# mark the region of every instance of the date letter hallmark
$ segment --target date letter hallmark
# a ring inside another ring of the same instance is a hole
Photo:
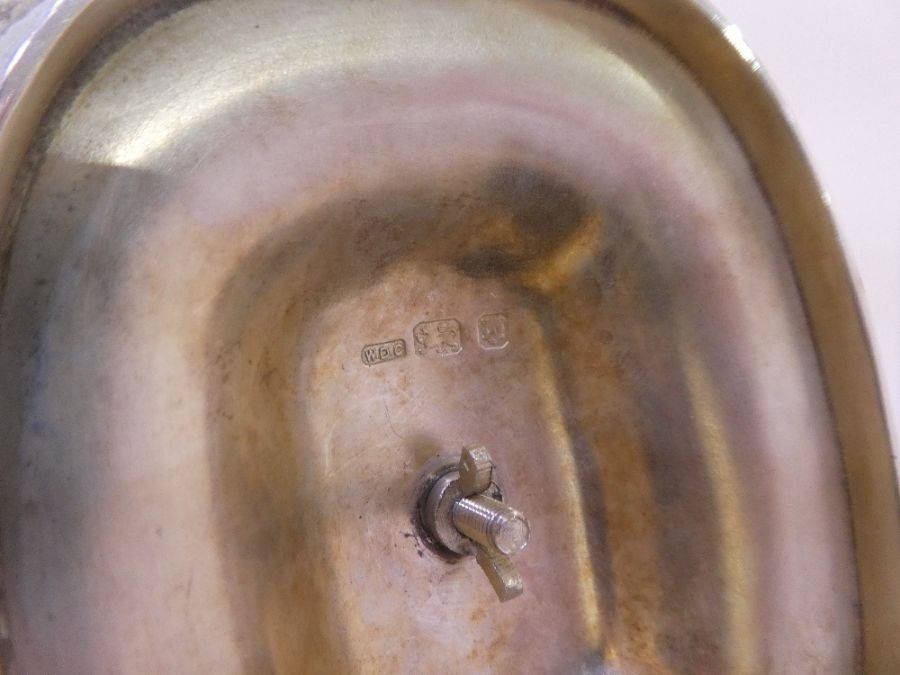
[[[362,349],[361,354],[362,362],[367,366],[371,366],[391,361],[405,357],[407,354],[406,342],[402,339],[398,339],[387,342],[367,345]]]
[[[505,314],[499,313],[482,315],[478,320],[477,333],[480,347],[485,350],[497,350],[505,348],[509,343],[509,335],[508,320]]]
[[[431,358],[455,355],[461,352],[462,348],[460,323],[454,319],[441,319],[443,320],[430,321],[419,323],[413,330],[415,349],[417,355]]]

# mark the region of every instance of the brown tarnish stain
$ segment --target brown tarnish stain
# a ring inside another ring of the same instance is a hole
[[[652,255],[625,224],[602,216],[577,190],[542,172],[511,164],[481,175],[452,177],[439,190],[423,186],[360,195],[312,214],[288,238],[269,242],[254,254],[220,299],[219,324],[210,336],[210,406],[219,432],[212,455],[222,534],[242,636],[254,670],[387,672],[436,671],[458,662],[460,672],[566,672],[606,662],[640,672],[720,672],[723,668],[723,585],[716,553],[717,523],[701,456],[694,450],[689,404],[675,393],[685,386],[667,334],[672,300]],[[422,466],[440,456],[450,461],[466,443],[486,443],[497,460],[513,500],[531,516],[535,535],[519,562],[528,589],[522,598],[499,607],[488,584],[472,560],[450,564],[426,550],[409,526],[410,504]],[[401,337],[412,345],[411,329],[419,322],[444,316],[462,325],[463,352],[446,359],[409,357],[368,369],[358,360],[361,345]],[[500,310],[509,315],[510,347],[486,353],[474,342],[477,317]],[[561,423],[575,464],[563,458],[544,415],[550,409]],[[585,612],[598,616],[599,643],[589,643]],[[577,501],[584,524],[580,535],[568,512]]]

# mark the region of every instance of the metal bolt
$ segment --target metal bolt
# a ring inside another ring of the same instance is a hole
[[[486,495],[478,495],[461,499],[454,504],[451,515],[453,524],[462,534],[491,551],[506,555],[512,555],[519,552],[527,545],[530,529],[527,521],[522,513]]]
[[[523,579],[509,557],[527,546],[530,530],[528,522],[522,513],[489,495],[500,496],[499,488],[493,481],[494,464],[486,448],[478,447],[464,450],[456,467],[447,467],[431,486],[419,513],[425,529],[443,548],[459,555],[474,555],[502,603],[523,593]]]

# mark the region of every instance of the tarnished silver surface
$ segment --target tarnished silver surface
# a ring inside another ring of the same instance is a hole
[[[736,33],[682,0],[615,0],[611,3],[395,0],[375,3],[212,0],[141,8],[142,3],[62,0],[31,28],[0,84],[0,185],[3,298],[0,317],[3,659],[20,673],[177,672],[486,672],[787,673],[898,672],[900,601],[897,491],[871,360],[828,214],[804,159]],[[520,564],[529,585],[517,602],[499,605],[473,565],[455,565],[426,549],[413,526],[418,471],[435,454],[478,441],[494,448],[513,502],[530,516],[535,536]],[[124,16],[132,16],[95,47],[98,35]]]

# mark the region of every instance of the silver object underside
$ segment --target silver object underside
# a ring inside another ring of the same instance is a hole
[[[58,2],[39,17],[9,61],[0,95],[1,312],[0,316],[3,660],[18,673],[182,672],[829,673],[895,671],[899,612],[897,496],[871,360],[826,209],[803,157],[735,31],[685,2],[613,2],[208,0],[200,3]],[[450,563],[426,548],[414,524],[421,467],[454,463],[463,445],[488,445],[511,501],[530,517],[531,543],[515,560],[527,584],[517,601],[500,605],[475,564]]]

